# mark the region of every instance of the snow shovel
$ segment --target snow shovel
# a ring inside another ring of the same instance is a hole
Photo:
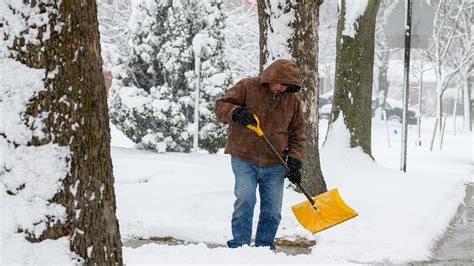
[[[305,189],[298,182],[297,186],[303,193],[308,200],[292,206],[292,210],[299,223],[305,228],[314,234],[355,217],[359,214],[344,203],[337,189],[333,189],[329,191],[316,196],[313,199]],[[279,161],[285,167],[287,174],[290,170],[289,167],[271,143],[266,137],[261,129],[258,117],[254,113],[254,117],[257,123],[256,127],[252,125],[247,125],[247,128],[257,133],[258,136],[263,138],[268,147],[272,150],[273,154],[278,157]]]

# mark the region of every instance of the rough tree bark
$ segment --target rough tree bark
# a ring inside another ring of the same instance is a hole
[[[261,73],[265,65],[280,57],[285,57],[294,60],[299,67],[303,86],[299,94],[302,101],[305,117],[305,132],[307,140],[305,150],[305,158],[303,163],[302,178],[302,185],[307,189],[310,194],[315,195],[323,193],[327,191],[326,184],[321,170],[318,140],[319,116],[317,110],[317,104],[319,100],[319,79],[317,59],[318,49],[319,6],[323,1],[306,0],[296,1],[285,0],[267,1],[258,1],[258,6],[260,33],[260,71]],[[287,23],[288,29],[285,43],[279,48],[275,49],[275,47],[268,49],[273,45],[271,35],[282,28],[274,29],[282,23]],[[277,53],[285,49],[287,53]],[[292,20],[286,21],[292,16]]]
[[[342,0],[341,3],[338,23],[337,38],[336,73],[332,112],[332,122],[336,121],[339,117],[339,115],[343,115],[344,123],[350,133],[350,143],[351,147],[361,147],[363,152],[371,156],[371,101],[373,76],[375,20],[380,0],[369,0],[365,13],[356,20],[357,24],[355,36],[353,37],[342,35],[345,25],[346,1]]]
[[[49,39],[43,38],[46,26],[36,27],[32,21],[28,30],[38,29],[37,44],[27,43],[22,34],[16,37],[11,48],[12,54],[16,60],[31,68],[45,69],[44,85],[45,89],[31,99],[25,112],[25,120],[45,112],[50,113],[43,121],[45,138],[34,137],[28,145],[39,146],[51,143],[69,147],[71,152],[69,159],[70,171],[64,179],[61,188],[51,201],[62,205],[66,208],[67,220],[59,222],[51,220],[47,216],[47,227],[39,237],[26,231],[28,241],[35,242],[69,236],[71,251],[83,258],[80,263],[101,265],[122,264],[122,248],[116,211],[116,205],[110,148],[110,132],[106,97],[100,51],[96,1],[91,0],[73,1],[32,1],[24,1],[22,9],[39,8],[42,13],[48,12],[50,30]],[[11,7],[11,12],[22,12]],[[29,17],[22,17],[26,22]]]

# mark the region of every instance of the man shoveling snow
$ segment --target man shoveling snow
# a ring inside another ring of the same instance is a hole
[[[232,231],[233,239],[228,241],[227,245],[232,249],[244,245],[250,245],[252,232],[252,223],[254,208],[256,201],[256,189],[258,184],[260,197],[260,212],[255,241],[255,246],[267,246],[275,250],[274,240],[281,218],[283,190],[285,176],[293,183],[299,183],[301,179],[300,171],[304,154],[305,137],[304,128],[304,118],[300,100],[296,93],[300,88],[300,76],[298,68],[295,63],[289,60],[279,59],[268,66],[263,72],[261,76],[242,79],[221,98],[216,101],[215,113],[221,122],[229,125],[227,143],[224,152],[231,155],[231,164],[235,179],[234,193],[236,197],[232,219]],[[272,153],[261,139],[245,127],[251,124],[256,124],[254,114],[258,115],[268,138],[282,158],[286,157],[290,172],[286,173],[284,167]]]

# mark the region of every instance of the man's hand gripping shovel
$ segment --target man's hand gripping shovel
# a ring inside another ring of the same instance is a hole
[[[296,183],[297,186],[303,193],[306,196],[307,200],[292,206],[292,210],[299,223],[305,228],[314,234],[355,217],[358,215],[355,211],[345,204],[339,194],[338,190],[334,189],[316,196],[313,199],[300,183]],[[290,171],[289,167],[268,139],[264,134],[260,127],[260,123],[258,118],[254,113],[254,117],[257,123],[256,126],[250,124],[246,127],[255,132],[259,137],[263,138],[267,145],[285,168],[287,173]]]

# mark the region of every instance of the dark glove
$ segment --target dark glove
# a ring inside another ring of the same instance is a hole
[[[301,182],[301,175],[300,170],[302,167],[302,163],[301,161],[297,159],[292,157],[288,157],[287,164],[290,169],[290,171],[285,177],[289,179],[291,183],[298,184]]]
[[[257,124],[257,122],[254,118],[252,113],[245,108],[243,107],[239,107],[235,109],[232,114],[232,120],[237,123],[239,123],[245,126],[249,125],[250,124]]]

